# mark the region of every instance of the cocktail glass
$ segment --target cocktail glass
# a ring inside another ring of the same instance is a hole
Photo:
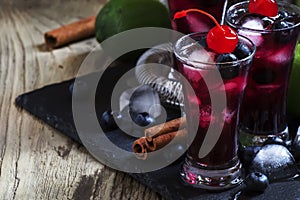
[[[238,37],[239,41],[238,46],[232,54],[235,54],[238,59],[235,61],[226,61],[218,62],[219,58],[229,54],[218,54],[207,48],[205,43],[206,33],[194,33],[182,37],[176,42],[174,50],[178,63],[179,70],[188,81],[183,83],[185,111],[187,116],[188,132],[196,131],[195,137],[189,149],[181,172],[181,176],[184,181],[194,186],[206,189],[217,190],[233,187],[241,182],[241,166],[237,153],[238,147],[237,130],[239,107],[243,94],[246,83],[247,74],[255,51],[255,45],[248,39],[242,36]],[[246,54],[240,51],[247,49]],[[194,90],[188,90],[189,86]]]
[[[288,128],[286,118],[286,102],[289,79],[294,56],[295,48],[298,40],[300,23],[300,9],[296,5],[278,1],[278,15],[274,17],[268,17],[258,14],[249,13],[248,8],[249,1],[238,3],[230,7],[226,14],[226,23],[233,28],[237,30],[238,34],[246,36],[254,42],[257,48],[253,61],[252,66],[249,72],[245,93],[241,107],[239,134],[240,141],[243,146],[260,146],[269,138],[279,137],[285,140],[289,140]]]

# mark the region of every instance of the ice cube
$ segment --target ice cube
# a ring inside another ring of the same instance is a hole
[[[245,28],[260,30],[264,30],[263,21],[261,19],[257,18],[249,18],[249,19],[247,18],[246,20],[241,23],[241,26]]]
[[[237,24],[247,29],[258,30],[267,30],[271,29],[272,25],[274,22],[274,20],[270,18],[259,14],[255,14],[251,13],[251,14],[246,15],[240,19],[239,23]],[[263,41],[263,39],[262,35],[258,32],[253,31],[249,30],[245,30],[240,29],[239,34],[249,38],[250,39],[251,39],[256,46],[259,47]]]
[[[197,45],[191,54],[189,55],[188,60],[189,61],[191,61],[190,64],[201,69],[201,68],[204,69],[208,67],[207,65],[201,63],[214,63],[214,61],[216,54],[213,52],[205,50],[201,45]]]
[[[142,85],[135,89],[130,98],[129,103],[129,112],[132,114],[147,113],[151,116],[150,117],[154,118],[158,117],[161,113],[161,109],[159,96],[158,94],[151,86],[147,85]]]
[[[245,28],[253,29],[258,30],[265,30],[270,28],[273,23],[273,20],[269,18],[259,14],[252,14],[254,13],[246,15],[240,19],[239,24],[241,26]]]
[[[260,172],[268,176],[269,180],[271,181],[290,178],[298,174],[298,169],[295,163],[295,161],[292,155],[285,146],[280,145],[276,144],[269,144],[264,146],[263,146],[259,152],[255,156],[251,165],[251,170]]]
[[[120,98],[120,107],[121,109],[119,115],[120,117],[116,119],[119,128],[126,133],[132,136],[137,137],[142,137],[143,135],[144,128],[151,125],[156,122],[156,120],[160,118],[164,118],[164,114],[160,102],[159,95],[151,86],[147,85],[143,85],[132,89],[129,89],[123,92]]]
[[[257,47],[258,47],[262,44],[264,40],[261,34],[257,32],[253,32],[241,29],[238,32],[238,34],[242,35],[250,39],[256,46]]]

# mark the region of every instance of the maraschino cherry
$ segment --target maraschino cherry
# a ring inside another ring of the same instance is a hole
[[[208,13],[198,9],[188,9],[175,13],[174,18],[174,20],[180,18],[184,17],[186,16],[188,12],[199,12],[205,15],[206,15],[213,20],[216,25],[216,26],[211,29],[210,30],[207,35],[206,40],[208,47],[213,50],[217,53],[221,54],[226,53],[232,53],[236,47],[238,43],[238,36],[236,32],[228,26],[224,25],[220,25],[214,17]]]
[[[249,12],[252,13],[260,14],[269,17],[273,17],[277,16],[278,12],[278,6],[275,0],[250,0],[248,7]]]

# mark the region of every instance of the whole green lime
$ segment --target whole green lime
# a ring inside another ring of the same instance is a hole
[[[287,110],[287,114],[294,117],[300,118],[300,73],[300,44],[298,44],[296,49],[294,61],[290,79],[289,87],[288,91]]]
[[[167,8],[163,4],[157,0],[111,0],[105,4],[98,14],[96,20],[95,28],[96,38],[99,43],[108,38],[114,35],[127,30],[135,28],[146,27],[156,27],[171,28],[171,24]]]

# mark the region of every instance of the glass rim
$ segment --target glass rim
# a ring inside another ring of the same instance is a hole
[[[294,29],[300,25],[300,21],[292,26],[285,28],[278,29],[272,30],[261,30],[244,27],[234,24],[228,19],[229,11],[233,10],[237,6],[242,6],[246,4],[249,4],[249,1],[241,1],[243,2],[239,2],[230,6],[226,12],[225,19],[226,23],[230,26],[236,29],[254,32],[257,33],[271,33],[283,31]],[[299,10],[299,13],[296,14],[298,14],[300,13],[300,8],[297,6],[293,4],[287,2],[281,1],[277,1],[278,7],[279,8],[284,6],[288,6],[291,7],[296,10],[296,9]],[[247,13],[249,13],[248,10]],[[280,9],[279,10],[280,12]]]
[[[184,62],[184,64],[186,64],[195,68],[204,69],[208,69],[210,68],[206,68],[197,66],[194,66],[200,64],[208,66],[215,66],[217,65],[227,67],[225,66],[231,67],[228,65],[236,65],[246,61],[253,58],[256,52],[256,47],[254,43],[248,38],[244,36],[240,35],[238,35],[239,39],[241,38],[246,41],[251,45],[251,49],[252,51],[250,55],[244,58],[236,60],[237,61],[221,62],[209,62],[205,61],[193,60],[190,59],[185,56],[180,55],[180,54],[177,47],[179,43],[186,39],[186,38],[190,38],[194,41],[196,42],[198,41],[192,38],[192,37],[197,35],[201,35],[203,36],[207,35],[208,32],[196,32],[194,33],[188,34],[182,37],[177,40],[174,46],[174,53],[177,59]],[[194,65],[193,66],[193,63],[196,64]]]

